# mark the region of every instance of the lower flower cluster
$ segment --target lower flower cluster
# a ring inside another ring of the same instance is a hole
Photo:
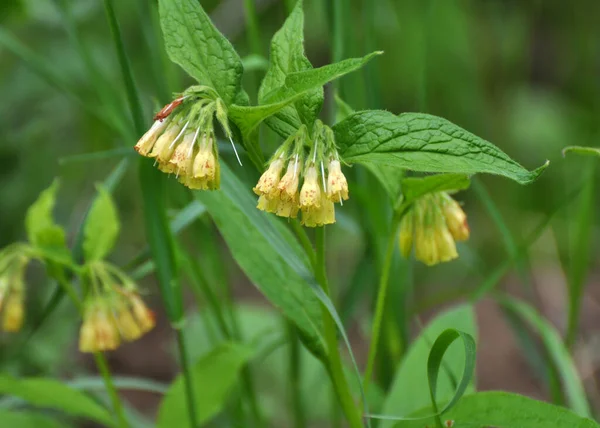
[[[283,217],[296,218],[300,210],[302,214],[302,224],[308,227],[321,226],[335,222],[335,202],[341,203],[349,198],[347,181],[341,170],[341,166],[333,138],[333,134],[329,128],[318,122],[315,131],[315,135],[312,141],[308,140],[306,128],[302,128],[285,142],[275,153],[266,170],[253,190],[259,197],[257,208]],[[306,144],[312,144],[309,155],[304,154]],[[286,167],[285,172],[282,177],[283,168]]]
[[[30,259],[27,255],[20,251],[15,251],[0,259],[0,312],[2,319],[1,329],[7,332],[15,332],[20,330],[24,320],[25,312],[24,308],[25,292],[25,280],[24,282],[25,269]]]
[[[105,262],[98,262],[90,267],[90,276],[92,288],[84,300],[83,315],[83,323],[80,330],[79,345],[80,352],[93,352],[113,350],[120,346],[121,340],[128,341],[135,341],[153,328],[155,324],[155,315],[145,304],[140,296],[134,283],[123,273],[117,268]]]
[[[413,203],[402,219],[400,226],[399,240],[401,253],[405,258],[410,255],[414,241],[415,258],[428,265],[433,265],[452,260],[458,257],[455,241],[463,241],[469,239],[469,229],[466,216],[460,205],[445,192],[437,192],[423,196]]]

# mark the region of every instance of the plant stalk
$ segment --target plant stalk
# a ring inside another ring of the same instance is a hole
[[[366,394],[373,373],[381,331],[382,321],[385,309],[385,304],[387,292],[389,284],[389,276],[393,260],[398,225],[401,218],[401,214],[396,213],[393,218],[390,232],[387,243],[384,261],[380,278],[378,289],[375,313],[372,327],[371,342],[369,348],[368,358],[363,383],[363,388]]]
[[[179,358],[183,374],[186,393],[186,397],[190,427],[194,428],[198,427],[196,410],[195,406],[193,380],[188,358],[186,342],[181,328],[176,328],[175,330],[179,353]]]
[[[328,359],[326,367],[329,374],[332,380],[336,394],[350,427],[353,428],[358,428],[363,426],[360,413],[357,410],[357,406],[352,397],[343,369],[340,353],[338,347],[336,323],[323,305],[323,319],[325,339],[328,347]],[[326,272],[325,257],[325,227],[320,227],[315,230],[316,244],[316,264],[315,275],[318,282],[327,296],[330,296],[330,292]]]
[[[301,390],[301,364],[300,345],[296,330],[296,328],[293,323],[286,321],[286,328],[288,333],[288,337],[290,345],[289,352],[289,368],[290,380],[291,402],[294,418],[294,428],[302,428],[307,426]]]
[[[124,428],[130,427],[125,416],[124,409],[116,388],[113,381],[112,376],[105,357],[101,352],[95,352],[94,357],[96,365],[99,370],[104,381],[105,387],[110,398],[112,405],[114,414],[117,421],[117,426]]]

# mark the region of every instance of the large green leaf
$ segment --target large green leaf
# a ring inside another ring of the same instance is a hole
[[[219,413],[224,406],[228,393],[236,383],[240,370],[252,356],[252,349],[243,345],[232,343],[223,343],[197,361],[191,371],[191,375],[195,394],[194,398],[197,417],[197,423],[201,425]],[[160,406],[157,424],[158,428],[189,427],[189,418],[186,405],[184,378],[180,374],[172,384]]]
[[[64,428],[64,423],[61,423],[56,420],[44,415],[31,412],[19,411],[0,410],[0,420],[3,427],[12,428]]]
[[[547,321],[532,307],[526,303],[507,296],[502,296],[497,299],[504,307],[528,323],[536,332],[540,337],[549,356],[559,372],[566,395],[568,405],[573,411],[582,416],[591,416],[591,413],[582,382],[579,376],[574,362],[570,355],[568,350],[564,345],[560,335],[556,329]]]
[[[298,326],[309,349],[319,356],[326,352],[322,334],[322,315],[320,303],[307,283],[317,283],[308,267],[309,263],[307,257],[290,232],[279,219],[256,209],[256,199],[229,169],[226,164],[222,163],[222,192],[197,192],[196,195],[210,213],[236,261],[249,278],[270,301]]]
[[[0,394],[6,394],[21,398],[37,407],[59,410],[74,416],[84,417],[106,425],[112,425],[112,419],[108,411],[93,400],[84,393],[63,384],[55,380],[42,378],[25,378],[17,379],[3,374],[0,378]]]
[[[453,428],[464,428],[468,427],[479,428],[490,427],[503,428],[597,428],[599,425],[591,420],[581,417],[565,408],[538,401],[519,395],[506,392],[482,392],[464,397],[447,413],[441,418],[445,421],[454,421]],[[394,427],[401,428],[422,428],[428,426],[433,427],[435,422],[433,418],[423,420],[398,422]],[[431,411],[427,409],[423,413]]]
[[[446,329],[451,328],[465,332],[477,338],[477,332],[474,312],[471,305],[460,305],[439,315],[426,327],[418,338],[409,349],[396,374],[388,395],[383,406],[382,413],[388,415],[407,416],[430,404],[430,395],[426,362],[434,341]],[[454,344],[448,350],[444,358],[443,370],[439,373],[437,384],[437,392],[438,402],[443,402],[448,400],[454,395],[455,389],[454,385],[461,377],[465,359],[464,352],[458,344]],[[380,425],[383,428],[394,426],[395,421],[383,420]],[[467,391],[474,391],[472,385]]]
[[[112,249],[118,236],[120,228],[120,224],[117,211],[109,192],[101,186],[97,186],[98,191],[98,195],[93,204],[87,217],[84,232],[83,250],[86,261],[100,260],[106,257]]]
[[[521,184],[527,184],[535,180],[545,168],[548,163],[532,171],[528,171],[491,143],[476,136],[442,118],[422,113],[405,113],[398,116],[386,111],[370,110],[354,113],[334,126],[335,138],[340,150],[340,154],[346,162],[383,164],[417,171],[471,174],[480,173],[498,174],[512,179]]]
[[[218,31],[202,8],[198,0],[159,0],[159,10],[166,49],[172,61],[180,65],[183,69],[200,83],[214,88],[227,105],[231,104],[241,90],[241,79],[243,72],[243,66],[240,58],[230,42]]]
[[[304,53],[304,39],[303,35],[304,17],[301,0],[299,0],[282,27],[274,36],[271,42],[269,67],[260,87],[258,100],[260,104],[264,103],[265,97],[268,93],[285,85],[285,81],[288,74],[295,72],[312,69],[312,66]],[[321,110],[324,98],[323,87],[318,87],[305,94],[292,105],[286,107],[275,115],[267,120],[267,124],[278,132],[289,135],[303,123],[310,127]]]

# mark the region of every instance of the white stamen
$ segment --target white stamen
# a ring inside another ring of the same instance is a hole
[[[341,196],[341,192],[338,192],[338,194],[340,197],[340,206],[343,206],[343,198]]]
[[[193,150],[196,140],[197,139],[200,128],[197,128],[196,132],[195,133],[191,144],[189,150],[188,157],[191,157],[193,152]]]
[[[241,167],[242,166],[243,166],[238,154],[237,149],[236,151],[235,145],[230,136],[229,135],[229,139],[231,143],[235,154],[238,161]]]
[[[189,121],[185,123],[185,124],[180,132],[170,145],[169,148],[170,149],[171,149],[183,134],[189,124]]]
[[[321,169],[322,175],[323,187],[324,191],[327,191],[327,187],[326,183],[325,178],[324,164],[322,160],[321,163]]]
[[[294,176],[296,176],[298,167],[298,154],[295,155],[294,172]]]

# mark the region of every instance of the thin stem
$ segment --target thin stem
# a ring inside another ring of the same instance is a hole
[[[323,306],[323,319],[325,339],[328,347],[328,359],[326,368],[332,380],[335,391],[350,427],[363,427],[360,414],[350,392],[348,384],[343,371],[343,367],[338,347],[336,324],[326,308]],[[326,295],[330,295],[329,287],[326,273],[325,256],[325,227],[320,227],[315,230],[316,246],[316,265],[315,274],[316,278]]]
[[[291,219],[290,224],[293,230],[305,251],[314,270],[316,270],[316,262],[315,253],[309,238],[305,230],[304,230],[297,219]]]
[[[301,370],[300,345],[296,329],[293,323],[286,321],[286,327],[290,344],[289,353],[289,367],[290,381],[291,401],[294,418],[294,428],[302,428],[307,426],[301,390]]]
[[[113,381],[112,376],[105,357],[101,352],[95,352],[94,357],[96,365],[100,372],[105,384],[106,389],[110,398],[117,421],[117,425],[120,427],[127,428],[129,425],[125,416],[124,409],[117,390]]]
[[[371,341],[369,349],[367,364],[364,377],[363,386],[366,394],[370,380],[372,376],[376,357],[381,330],[381,326],[385,307],[386,296],[389,283],[389,276],[392,264],[396,238],[396,232],[401,216],[397,213],[392,220],[392,225],[387,244],[384,262],[379,283],[375,313],[372,328]]]
[[[184,383],[186,391],[186,398],[189,418],[191,426],[193,428],[197,427],[196,405],[193,385],[193,380],[190,368],[186,346],[186,344],[182,329],[179,328],[175,329],[179,353],[179,358],[184,378]]]
[[[253,54],[260,55],[262,54],[260,39],[260,33],[254,0],[244,0],[245,17],[247,29],[247,34],[249,41],[250,47]]]

